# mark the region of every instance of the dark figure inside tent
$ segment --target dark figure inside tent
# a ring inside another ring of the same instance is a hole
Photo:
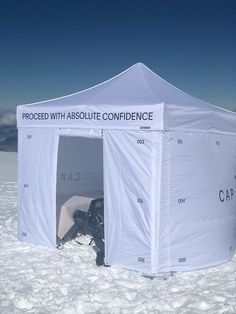
[[[91,235],[91,239],[90,244],[94,242],[98,250],[96,260],[96,265],[99,266],[104,265],[104,248],[105,250],[104,243],[104,198],[99,198],[93,200],[90,205],[88,212],[86,212],[79,210],[75,210],[73,217],[77,228],[75,233],[76,237],[79,234],[87,234],[87,233]]]

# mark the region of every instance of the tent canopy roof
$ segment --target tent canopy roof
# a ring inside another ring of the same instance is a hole
[[[127,111],[134,106],[137,108],[151,108],[155,107],[159,114],[161,110],[161,118],[162,120],[157,129],[170,129],[182,126],[182,129],[200,129],[218,131],[224,131],[232,133],[236,133],[236,114],[203,101],[189,95],[173,86],[161,78],[142,63],[137,63],[128,69],[107,81],[86,90],[62,97],[54,99],[26,105],[18,106],[19,110],[27,112],[30,110],[39,111],[59,111],[66,108],[66,110],[81,110],[82,107],[89,110],[109,108],[110,111],[114,108]],[[22,126],[19,122],[17,126]]]
[[[39,107],[63,106],[98,105],[123,105],[125,106],[133,104],[138,105],[159,104],[161,103],[182,105],[198,107],[206,109],[217,110],[221,109],[191,96],[173,86],[161,78],[142,63],[136,63],[131,67],[114,77],[100,84],[80,92],[58,98],[25,105],[23,106],[34,106],[34,108]]]

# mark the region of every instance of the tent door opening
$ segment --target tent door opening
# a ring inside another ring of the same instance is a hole
[[[74,220],[74,214],[76,210],[79,210],[86,213],[90,206],[91,202],[95,199],[99,199],[103,198],[103,142],[102,138],[96,137],[72,136],[59,135],[59,140],[57,164],[57,178],[56,201],[56,224],[57,242],[66,241],[72,238],[76,231],[77,226]]]

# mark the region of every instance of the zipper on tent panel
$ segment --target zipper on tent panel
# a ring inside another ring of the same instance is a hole
[[[157,146],[158,144],[156,140],[158,133],[157,131],[153,131],[152,135],[153,139],[152,144],[152,156],[151,165],[152,169],[151,170],[152,174],[151,191],[151,215],[150,219],[151,235],[151,269],[152,273],[155,273],[157,268],[158,241],[157,236],[158,232],[157,228],[158,224],[158,219],[159,205],[160,203],[159,198],[160,196],[156,188],[160,188],[160,171],[158,174],[158,170],[157,165],[159,165],[159,170],[160,168],[160,153],[158,157],[157,151],[158,153]]]
[[[164,131],[162,132],[157,131],[155,134],[158,139],[154,146],[155,150],[155,160],[153,161],[155,165],[153,170],[155,171],[154,175],[155,181],[153,182],[154,196],[153,194],[154,217],[154,222],[155,224],[154,229],[155,245],[154,249],[155,267],[155,274],[158,270],[159,241],[160,219],[161,198],[162,192],[162,176],[163,168],[162,170],[163,154],[163,145]],[[158,152],[157,145],[159,145],[159,150]]]
[[[171,221],[170,218],[170,202],[171,196],[170,198],[171,193],[170,189],[171,179],[170,181],[171,166],[170,162],[167,162],[165,168],[165,177],[167,181],[167,184],[165,184],[165,189],[166,197],[168,201],[165,206],[166,206],[165,211],[167,214],[167,221]],[[170,272],[170,237],[168,234],[168,237],[166,241],[167,247],[167,252],[166,267]],[[169,145],[165,145],[165,154],[168,159],[169,159],[170,150]],[[171,133],[168,133],[167,131],[166,136],[166,137]]]
[[[58,156],[60,137],[60,129],[56,129],[55,132],[54,136],[56,153],[54,159],[55,157],[55,162],[54,164],[55,168],[53,174],[55,176],[54,193],[53,205],[54,209],[54,221],[53,225],[54,241],[54,247],[57,247],[57,179],[58,161]]]
[[[164,131],[164,115],[165,105],[163,102],[161,105],[161,121],[160,126],[161,124],[161,130]]]
[[[38,239],[39,227],[39,216],[38,218],[39,212],[39,208],[38,210],[39,205],[39,201],[38,196],[40,195],[39,190],[40,186],[39,182],[40,172],[41,174],[40,167],[41,159],[42,153],[41,155],[42,147],[42,137],[40,137],[40,139],[38,143],[39,151],[37,162],[36,168],[37,174],[37,180],[36,197],[36,221],[37,237]]]

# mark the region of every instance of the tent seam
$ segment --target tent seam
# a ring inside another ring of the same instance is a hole
[[[155,99],[158,103],[162,103],[162,101],[156,97],[156,96],[153,92],[148,83],[144,75],[141,64],[139,67],[140,67],[140,71],[143,78],[143,80],[146,86],[151,94]]]
[[[204,104],[206,104],[212,108],[216,109],[222,112],[228,112],[228,113],[236,115],[236,113],[232,111],[225,108],[222,108],[211,103],[194,96],[191,95],[175,86],[170,83],[158,75],[153,71],[150,69],[144,64],[142,65],[149,70],[153,75],[159,79],[172,88],[184,95],[190,97],[195,100],[199,101]]]
[[[54,217],[54,219],[55,217],[53,226],[54,228],[54,236],[55,246],[54,244],[55,248],[57,244],[57,209],[57,180],[58,162],[58,156],[60,140],[60,129],[57,129],[57,132],[55,132],[54,137],[54,142],[56,139],[56,144],[57,150],[56,148],[55,167],[55,173],[54,171],[55,179],[55,184],[54,188],[55,190],[54,205],[55,206]]]
[[[165,130],[164,126],[162,129],[158,128],[153,128],[149,130],[144,130],[147,131],[151,131],[149,132],[156,131],[162,131],[171,133],[172,132],[191,133],[211,134],[216,134],[230,136],[236,136],[236,133],[219,131],[218,132],[200,129],[189,129],[167,128]],[[60,126],[60,129],[91,129],[116,130],[123,130],[125,129],[123,127],[123,129],[119,127],[107,128],[103,126],[104,127],[98,128],[99,127],[94,128],[82,126],[79,127],[75,125],[68,127],[68,125]],[[18,126],[17,129],[34,128],[32,129],[39,128],[44,128],[48,129],[49,128],[54,129],[58,129],[58,126],[44,125],[31,125],[29,126]],[[127,127],[125,130],[133,131],[137,130],[141,129],[137,127],[135,128],[131,128]],[[162,114],[164,115],[164,108]]]
[[[156,222],[157,226],[156,235],[156,255],[155,253],[156,261],[156,272],[158,272],[159,262],[158,264],[159,248],[159,241],[160,223],[160,209],[161,205],[162,187],[162,180],[163,164],[162,166],[163,158],[163,133],[160,133],[160,145],[159,162],[159,166],[158,164],[160,171],[159,178],[157,178],[159,182],[157,183],[159,184],[155,185],[159,187],[158,200],[157,205],[158,203],[156,214]]]

